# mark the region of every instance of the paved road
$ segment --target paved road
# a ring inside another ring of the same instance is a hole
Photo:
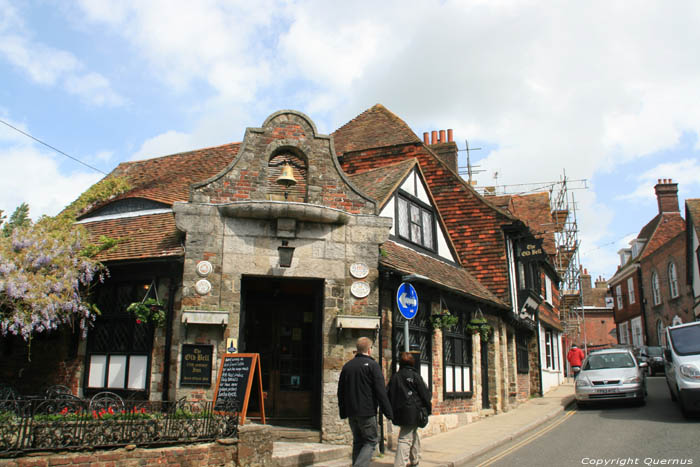
[[[599,406],[579,411],[574,404],[559,417],[531,434],[502,447],[470,463],[475,465],[499,467],[512,466],[571,466],[592,465],[616,467],[634,465],[700,465],[700,448],[698,440],[700,433],[700,416],[689,420],[683,417],[678,406],[670,400],[664,376],[648,377],[648,398],[646,406],[640,407],[620,404]]]

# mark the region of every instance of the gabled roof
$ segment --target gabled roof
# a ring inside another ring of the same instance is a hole
[[[664,213],[652,234],[651,239],[647,241],[640,255],[640,259],[644,259],[653,254],[656,250],[670,241],[681,233],[685,231],[685,222],[679,213]]]
[[[420,143],[420,139],[403,120],[380,104],[377,104],[341,127],[332,134],[335,145],[336,153],[341,154],[347,152],[379,147],[399,145],[410,143]]]
[[[382,244],[382,249],[384,253],[380,258],[380,266],[388,268],[406,274],[418,274],[430,278],[431,282],[439,284],[458,293],[505,308],[506,304],[492,293],[463,268],[453,266],[442,261],[420,253],[389,240]]]
[[[92,239],[96,240],[102,235],[119,240],[118,244],[111,249],[100,253],[98,257],[100,261],[114,261],[132,259],[161,258],[175,256],[182,256],[184,252],[172,212],[140,216],[119,218],[83,224],[90,234]]]
[[[687,220],[692,223],[698,236],[700,236],[700,197],[695,199],[686,199],[685,204],[686,204]]]
[[[685,231],[685,222],[679,212],[666,212],[658,214],[642,228],[636,238],[645,241],[644,245],[636,257],[629,259],[624,265],[620,266],[614,275],[608,281],[611,285],[620,279],[626,277],[633,265],[637,264],[643,259],[647,258],[659,248],[681,233]]]
[[[129,198],[144,198],[171,205],[176,201],[188,201],[190,186],[194,183],[208,178],[219,172],[236,156],[240,142],[221,146],[181,153],[147,160],[121,163],[107,177],[117,176],[126,177],[132,189],[100,205],[93,206],[89,211],[94,211],[117,200]],[[122,241],[112,249],[100,253],[97,258],[101,261],[152,258],[184,255],[172,213],[163,213],[88,222],[82,223],[95,239],[102,235]]]
[[[359,188],[374,199],[378,201],[378,208],[382,208],[391,196],[399,187],[402,182],[418,163],[418,159],[413,158],[393,164],[351,175],[348,178]]]
[[[334,137],[338,137],[336,144],[336,152],[346,173],[357,174],[413,158],[417,158],[437,207],[463,264],[475,278],[503,301],[509,301],[508,274],[502,228],[508,225],[522,225],[518,219],[499,208],[483,197],[444,162],[413,133],[407,125],[382,106],[375,106],[334,133]],[[366,144],[352,145],[348,140],[351,135],[362,137],[362,130],[371,131],[372,138],[364,138]],[[391,131],[397,132],[401,135],[413,135],[410,139],[392,136]]]

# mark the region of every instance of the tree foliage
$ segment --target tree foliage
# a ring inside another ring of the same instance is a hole
[[[95,257],[102,250],[113,247],[118,241],[103,237],[96,243],[90,241],[88,232],[82,227],[74,223],[76,217],[90,207],[128,189],[128,184],[124,179],[107,178],[92,187],[56,217],[42,217],[34,224],[29,217],[29,207],[23,203],[3,226],[0,238],[0,335],[14,334],[29,342],[34,334],[54,330],[64,324],[79,325],[84,335],[99,311],[89,300],[90,285],[96,280],[103,281],[108,271]],[[0,225],[5,221],[0,211]]]

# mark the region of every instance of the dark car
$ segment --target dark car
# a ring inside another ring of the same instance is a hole
[[[640,349],[639,358],[640,362],[646,362],[648,371],[650,376],[654,376],[656,373],[665,371],[664,370],[663,348],[659,346],[642,346]]]

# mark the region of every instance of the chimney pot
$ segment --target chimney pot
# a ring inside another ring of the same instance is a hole
[[[445,131],[446,130],[440,130],[439,133],[439,143],[443,143],[446,142]]]
[[[453,129],[448,129],[447,132],[447,136],[448,142],[453,142]]]
[[[431,133],[431,144],[437,144],[438,140],[438,132],[435,130],[434,129]]]
[[[423,140],[426,145],[430,144],[429,137],[429,132],[424,132],[423,135]]]
[[[660,184],[661,184],[662,179],[657,179],[657,183]]]

